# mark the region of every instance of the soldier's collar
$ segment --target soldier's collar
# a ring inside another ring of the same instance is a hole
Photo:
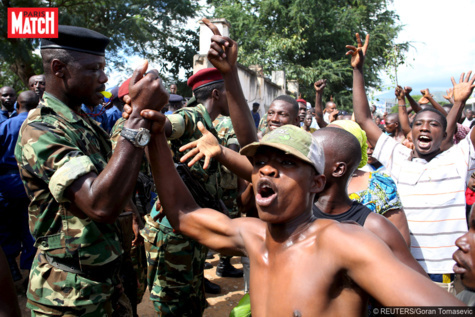
[[[76,122],[81,120],[81,117],[65,104],[54,96],[46,92],[44,92],[43,99],[43,105],[52,109],[58,114],[65,118],[67,120],[71,122]]]

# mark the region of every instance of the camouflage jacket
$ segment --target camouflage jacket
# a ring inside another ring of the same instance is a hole
[[[238,177],[223,165],[220,165],[220,171],[221,177],[220,186],[223,192],[221,198],[229,211],[231,218],[235,218],[239,215],[239,211],[236,199],[238,195]],[[214,120],[213,123],[218,134],[219,139],[221,139],[224,144],[224,146],[229,147],[232,145],[237,145],[238,149],[240,147],[232,123],[231,118],[227,116],[220,116]]]
[[[112,148],[107,133],[81,111],[75,113],[70,108],[50,94],[45,93],[42,102],[39,107],[30,112],[21,128],[15,152],[22,179],[31,202],[29,208],[30,231],[36,240],[35,246],[41,251],[51,257],[59,260],[78,261],[79,267],[100,267],[117,259],[122,253],[116,225],[93,222],[89,217],[79,218],[72,213],[72,204],[65,195],[66,189],[77,179],[90,172],[101,173],[106,166]],[[28,296],[31,300],[48,305],[80,306],[103,300],[100,296],[91,296],[99,289],[104,293],[112,292],[112,285],[100,285],[85,278],[66,277],[65,274],[75,276],[77,274],[52,271],[48,263],[42,263],[38,266],[33,265],[30,283],[30,290],[37,289],[33,296],[29,291]],[[52,282],[59,288],[54,291],[56,299],[46,296],[45,289],[51,289]],[[86,299],[83,294],[90,294]]]

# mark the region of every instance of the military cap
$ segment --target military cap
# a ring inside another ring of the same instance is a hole
[[[58,38],[45,38],[41,39],[41,49],[62,49],[76,51],[91,54],[103,56],[105,55],[105,49],[109,42],[109,38],[95,31],[80,27],[64,25],[58,25]]]
[[[306,100],[302,99],[298,99],[296,100],[298,103],[302,103],[306,105],[307,104]]]
[[[199,88],[201,88],[215,83],[222,82],[224,81],[222,76],[220,72],[215,68],[205,68],[207,69],[202,69],[200,70],[195,74],[190,77],[187,82],[187,85],[192,88],[193,91]]]
[[[129,85],[131,78],[130,78],[123,82],[119,88],[118,95],[119,98],[121,98],[126,95],[129,94]]]
[[[179,103],[183,101],[183,97],[179,95],[174,94],[170,94],[169,101],[171,103]]]

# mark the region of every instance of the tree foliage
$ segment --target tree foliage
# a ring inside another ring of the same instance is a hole
[[[26,86],[28,78],[33,74],[42,72],[40,57],[33,52],[39,45],[38,39],[7,39],[7,7],[59,7],[59,23],[84,27],[95,30],[111,38],[107,53],[108,64],[120,68],[127,56],[137,55],[155,62],[161,66],[161,70],[177,78],[180,67],[192,71],[192,59],[198,45],[198,38],[197,31],[187,30],[185,26],[188,19],[194,16],[199,7],[196,1],[187,0],[38,0],[2,0],[0,11],[1,28],[0,33],[0,86],[8,84],[13,85],[18,91],[20,82]]]
[[[401,27],[398,23],[398,16],[387,8],[387,0],[211,0],[207,2],[215,7],[215,17],[227,19],[231,24],[231,36],[240,44],[240,53],[239,62],[247,66],[255,64],[262,65],[267,75],[273,70],[286,70],[287,78],[299,80],[301,95],[307,100],[314,100],[313,82],[320,78],[328,79],[324,97],[328,100],[332,94],[340,108],[350,109],[352,104],[351,98],[352,72],[346,52],[345,45],[356,45],[355,35],[356,31],[363,37],[369,33],[371,37],[365,70],[365,78],[367,87],[378,87],[380,80],[377,73],[387,65],[388,51],[395,46],[394,42]],[[407,50],[407,43],[398,44],[399,54]]]

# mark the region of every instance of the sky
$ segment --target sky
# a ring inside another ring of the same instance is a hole
[[[452,86],[450,79],[452,75],[458,81],[461,73],[475,70],[475,33],[474,28],[475,0],[465,0],[395,0],[388,7],[396,11],[400,18],[400,23],[405,27],[399,34],[396,42],[410,42],[412,46],[407,55],[408,66],[401,66],[398,70],[398,81],[401,86],[411,86],[416,92],[427,87],[432,91],[444,91]],[[386,74],[381,73],[381,77],[385,86],[390,86],[391,82]]]

